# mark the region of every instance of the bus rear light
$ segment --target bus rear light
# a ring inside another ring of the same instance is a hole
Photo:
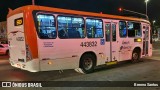
[[[32,58],[30,50],[29,51],[29,47],[30,46],[26,45],[26,58],[27,60],[31,60]]]

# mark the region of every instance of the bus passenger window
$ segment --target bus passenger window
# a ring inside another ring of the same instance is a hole
[[[59,38],[63,39],[70,38],[84,38],[85,37],[84,32],[84,22],[83,18],[70,16],[58,16],[58,34]]]
[[[141,27],[140,23],[134,22],[129,22],[127,23],[128,25],[128,37],[141,37]]]
[[[119,33],[120,37],[126,37],[127,36],[127,32],[126,23],[125,21],[120,21],[119,24]]]
[[[37,30],[39,37],[39,38],[44,39],[54,39],[58,36],[57,35],[55,27],[55,20],[53,19],[55,19],[53,15],[49,14],[38,14],[37,16],[38,28],[38,32]]]
[[[90,38],[103,38],[103,25],[102,20],[94,19],[86,19],[86,23],[87,37]]]

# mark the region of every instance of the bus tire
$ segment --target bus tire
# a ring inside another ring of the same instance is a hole
[[[140,50],[136,49],[132,52],[132,62],[135,63],[140,61]]]
[[[89,74],[87,73],[92,73],[93,72],[96,65],[96,58],[91,54],[85,54],[81,57],[80,62],[80,67],[84,73]]]

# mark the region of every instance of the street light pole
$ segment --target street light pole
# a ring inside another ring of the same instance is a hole
[[[146,6],[146,16],[148,14],[147,11],[147,5],[149,0],[145,0]]]
[[[35,0],[32,0],[32,5],[35,5]]]
[[[122,10],[125,11],[132,13],[138,14],[146,17],[147,20],[149,20],[148,16],[145,14],[137,12],[131,10],[125,9]]]

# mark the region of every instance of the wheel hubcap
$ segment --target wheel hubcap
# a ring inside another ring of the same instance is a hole
[[[83,65],[86,70],[92,69],[91,68],[93,64],[92,59],[90,58],[86,58],[84,61],[84,65]]]
[[[138,58],[138,54],[137,53],[133,53],[133,60],[137,60]]]

